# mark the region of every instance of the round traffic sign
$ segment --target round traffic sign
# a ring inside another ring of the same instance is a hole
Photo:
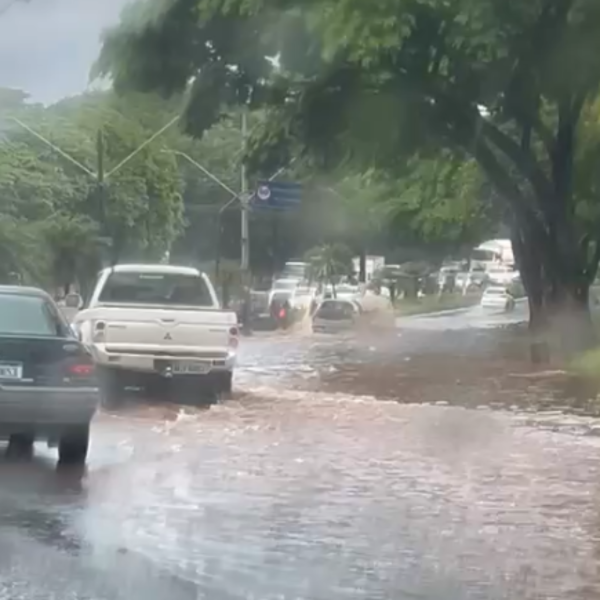
[[[257,191],[257,195],[259,199],[265,201],[269,199],[271,195],[271,191],[268,185],[262,185],[260,186],[259,186]]]

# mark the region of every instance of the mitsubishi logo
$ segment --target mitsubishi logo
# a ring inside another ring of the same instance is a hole
[[[172,340],[172,338],[170,334],[170,333],[167,332],[164,338],[164,340]]]

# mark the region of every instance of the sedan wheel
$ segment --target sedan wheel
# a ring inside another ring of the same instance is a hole
[[[89,424],[69,428],[61,437],[58,444],[59,464],[80,465],[85,463],[87,456],[89,445]]]
[[[98,375],[100,387],[101,402],[102,406],[108,410],[118,408],[122,405],[125,393],[121,373],[117,370],[104,367],[98,369]]]
[[[34,436],[29,434],[14,434],[10,436],[8,447],[6,453],[9,458],[30,458],[33,456]]]

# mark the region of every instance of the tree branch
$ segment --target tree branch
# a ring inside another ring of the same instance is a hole
[[[506,134],[486,119],[479,115],[478,118],[479,122],[478,127],[482,135],[485,135],[490,141],[500,152],[506,156],[515,167],[528,181],[531,185],[537,197],[542,202],[538,202],[541,210],[544,210],[544,204],[542,199],[547,199],[553,196],[552,186],[530,152],[522,150],[520,146]]]

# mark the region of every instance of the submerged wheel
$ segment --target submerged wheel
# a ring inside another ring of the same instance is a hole
[[[233,371],[225,371],[223,372],[214,373],[211,375],[212,383],[212,391],[217,397],[217,399],[226,399],[230,397],[232,392],[232,387]]]
[[[116,408],[122,405],[124,397],[124,388],[122,378],[117,370],[104,367],[98,369],[98,375],[101,400],[101,405],[105,408],[111,409]]]
[[[9,437],[9,442],[6,453],[9,458],[30,458],[33,456],[34,440],[34,436],[31,434],[14,434]]]
[[[89,445],[89,424],[70,427],[61,437],[58,444],[59,464],[80,465],[86,462]]]

